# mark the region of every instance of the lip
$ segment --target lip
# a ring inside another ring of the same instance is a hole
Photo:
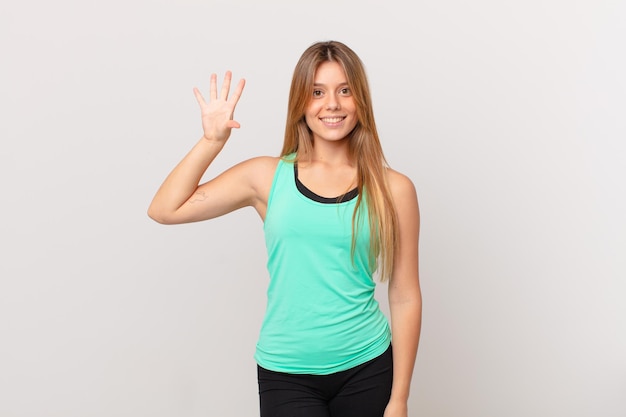
[[[331,127],[340,126],[338,125],[344,124],[343,123],[347,116],[329,116],[325,117],[320,117],[319,120],[325,125]]]

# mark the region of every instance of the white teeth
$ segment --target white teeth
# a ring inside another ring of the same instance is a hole
[[[320,119],[324,122],[329,123],[337,123],[343,120],[343,118],[341,117],[334,117],[332,118],[324,118]]]

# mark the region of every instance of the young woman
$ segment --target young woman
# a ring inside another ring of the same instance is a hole
[[[227,72],[220,90],[212,73],[208,102],[196,88],[194,92],[201,109],[203,136],[164,181],[149,207],[148,215],[161,224],[176,224],[212,219],[248,205],[254,207],[264,223],[270,279],[266,311],[256,349],[261,417],[406,417],[410,383],[415,361],[421,326],[421,295],[418,276],[419,211],[415,187],[409,178],[387,166],[378,137],[365,70],[360,58],[343,43],[332,41],[315,43],[305,50],[297,64],[292,78],[284,143],[280,157],[256,157],[237,164],[206,183],[199,184],[203,174],[227,142],[232,129],[241,125],[232,118],[246,81],[240,80],[231,94],[231,72]],[[391,326],[374,298],[376,270],[382,281],[388,280]]]

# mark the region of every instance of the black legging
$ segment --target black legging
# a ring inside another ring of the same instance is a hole
[[[258,376],[261,417],[382,417],[390,397],[393,373],[391,345],[385,353],[374,359],[348,370],[327,375],[290,374],[268,370],[258,366]]]

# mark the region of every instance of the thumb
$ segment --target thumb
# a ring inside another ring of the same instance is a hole
[[[227,122],[227,127],[230,128],[240,128],[240,123],[234,120],[229,120],[228,124]]]

